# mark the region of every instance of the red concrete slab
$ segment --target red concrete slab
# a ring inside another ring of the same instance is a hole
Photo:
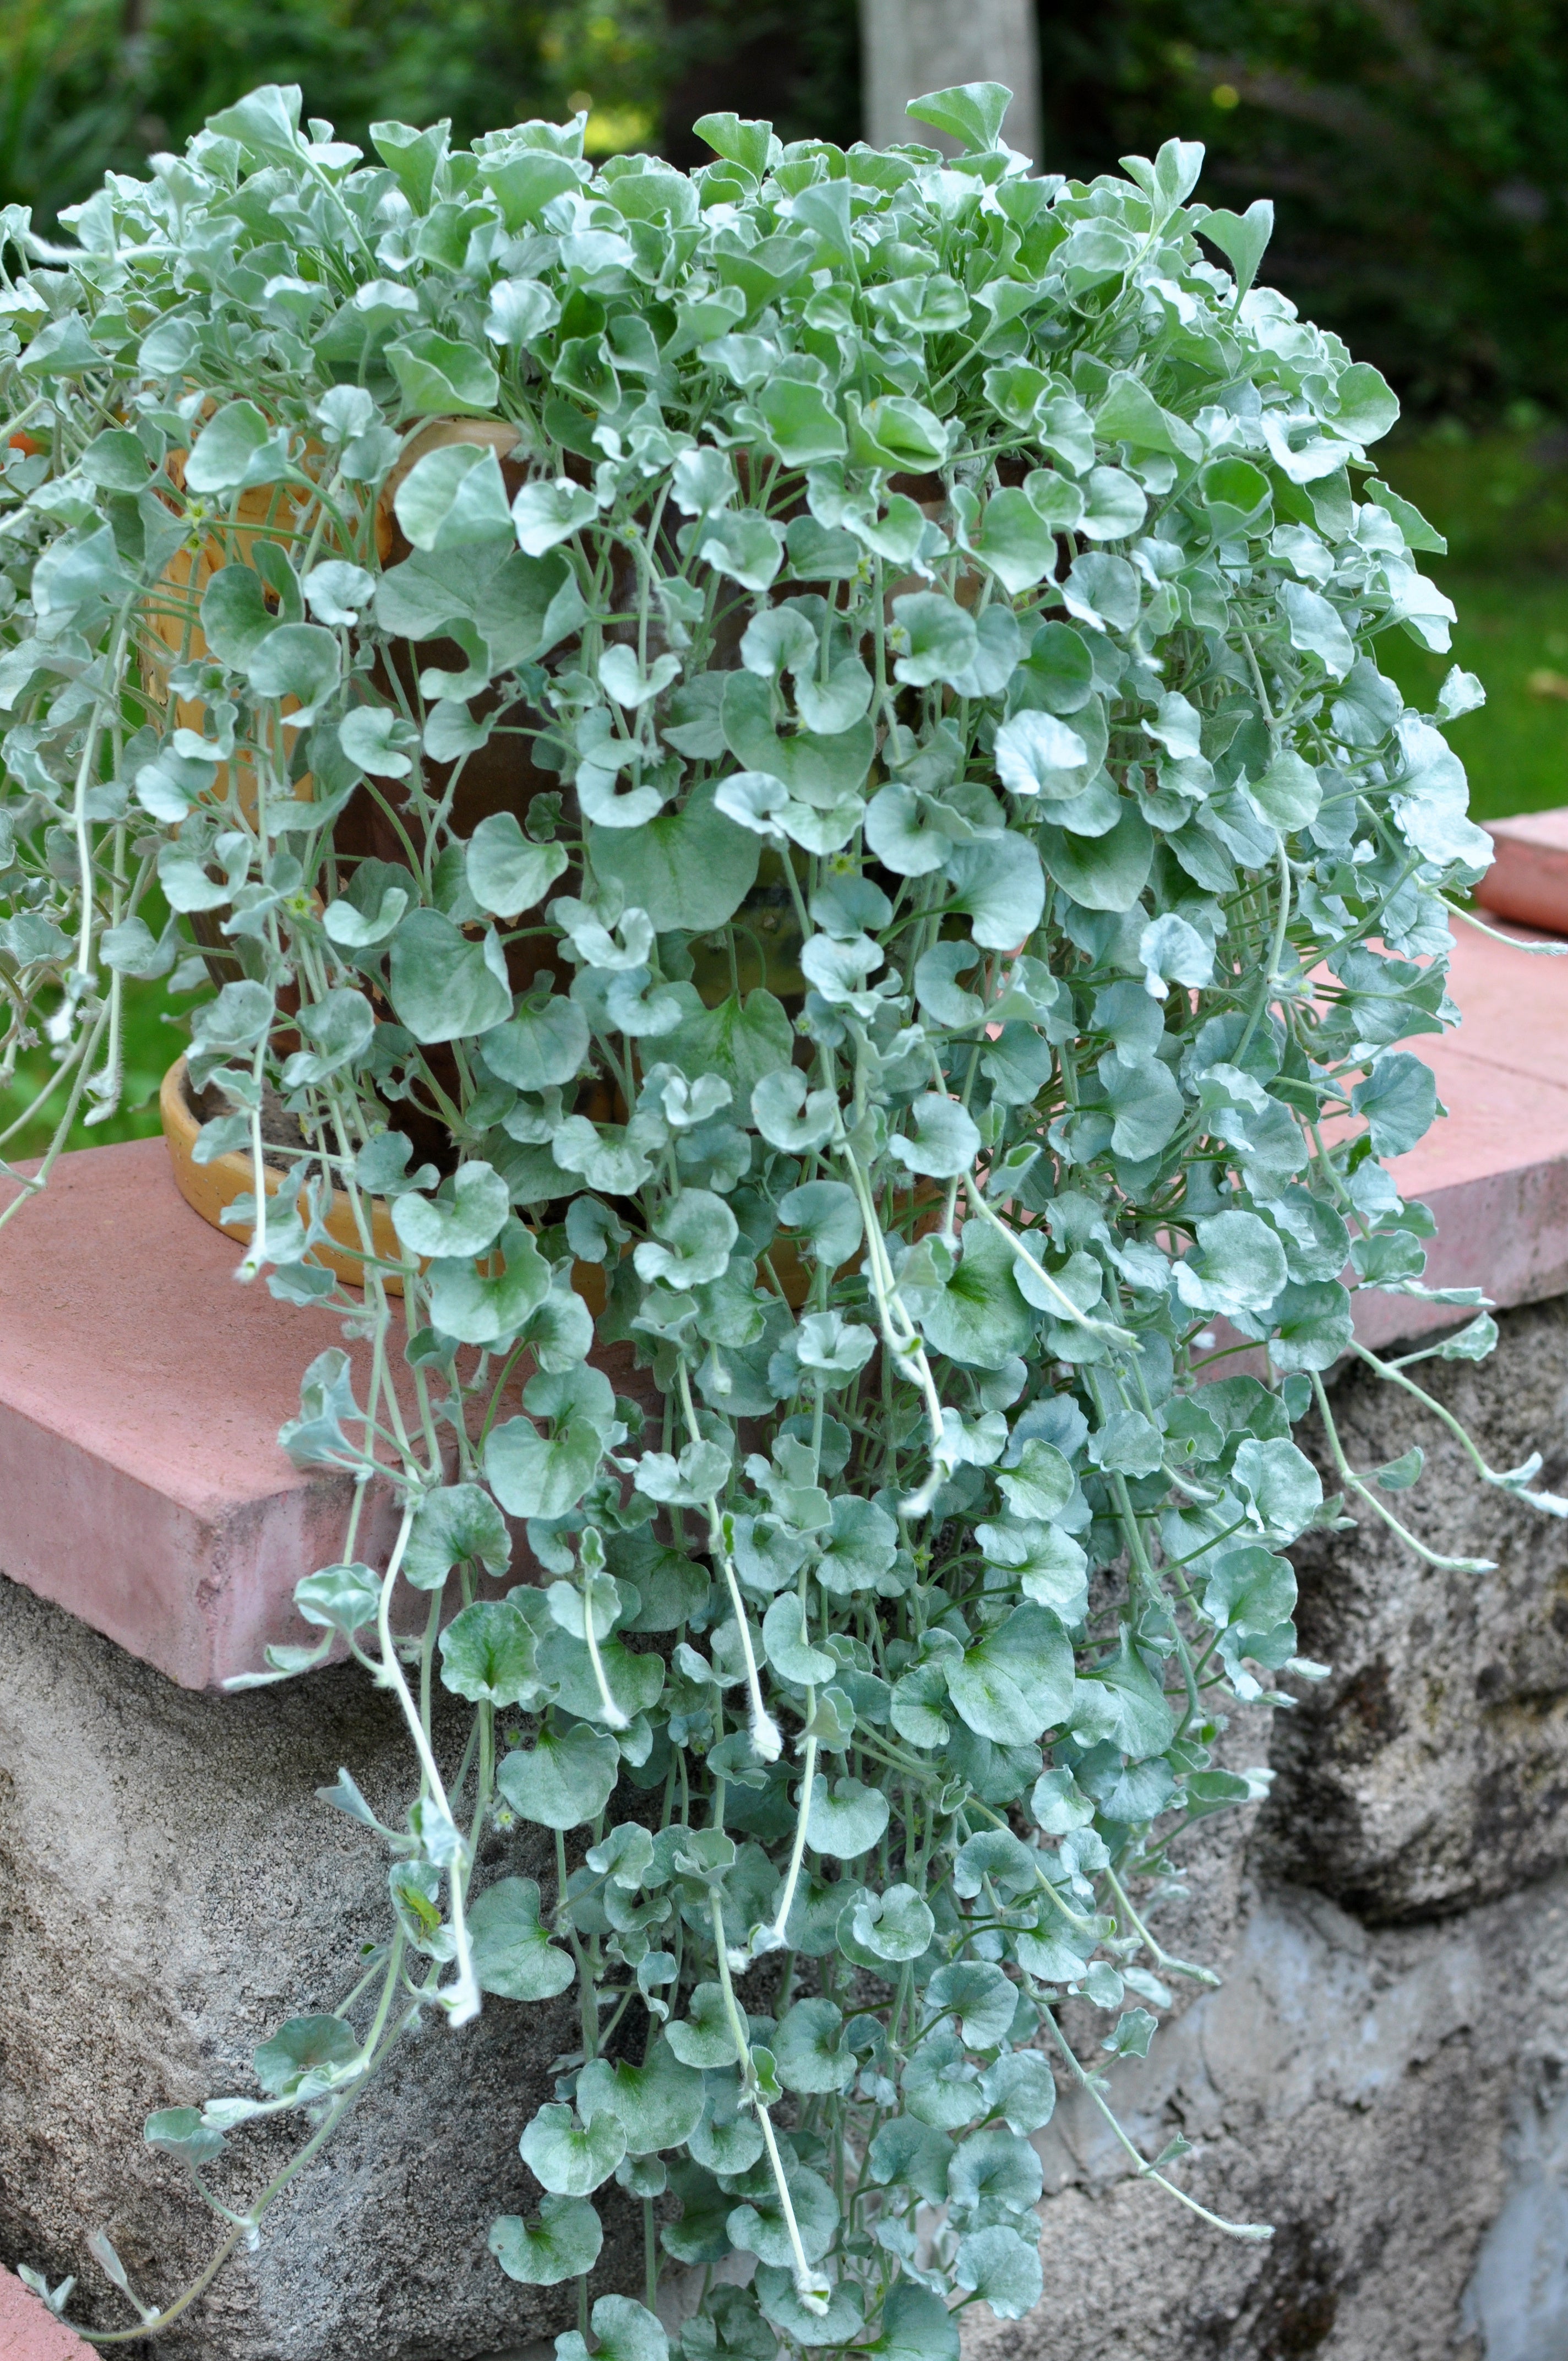
[[[0,1570],[81,1616],[183,1686],[202,1688],[260,1665],[266,1643],[314,1638],[291,1607],[294,1581],[340,1554],[349,1479],[295,1471],[277,1443],[279,1426],[298,1412],[300,1375],[316,1352],[343,1341],[337,1318],[277,1302],[264,1288],[236,1282],[236,1246],[192,1212],[176,1191],[161,1138],[78,1152],[60,1159],[49,1185],[0,1235]],[[385,1503],[360,1542],[367,1559],[387,1544]],[[355,1352],[361,1393],[369,1356],[362,1345]]]
[[[1520,941],[1497,939],[1459,922],[1448,988],[1464,1021],[1448,1035],[1418,1037],[1406,1046],[1434,1069],[1440,1099],[1449,1110],[1417,1148],[1391,1166],[1401,1195],[1428,1203],[1439,1232],[1429,1248],[1426,1285],[1480,1286],[1501,1306],[1538,1301],[1568,1290],[1568,960],[1530,952]],[[1376,1294],[1358,1302],[1357,1333],[1373,1345],[1453,1323],[1462,1313],[1414,1299]]]
[[[10,2272],[0,2268],[0,2361],[90,2361],[93,2351]]]
[[[1568,809],[1513,817],[1486,824],[1495,844],[1495,862],[1475,889],[1476,899],[1488,910],[1523,925],[1568,936]]]

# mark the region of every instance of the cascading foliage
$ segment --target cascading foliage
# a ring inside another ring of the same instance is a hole
[[[713,2288],[680,2338],[687,2361],[855,2343],[901,2361],[947,2361],[964,2302],[1017,2318],[1038,2298],[1036,2132],[1065,2074],[1110,2114],[1106,2065],[1146,2051],[1182,1963],[1149,1930],[1193,1819],[1261,1794],[1267,1775],[1215,1766],[1227,1707],[1299,1675],[1288,1544],[1354,1499],[1386,1520],[1420,1460],[1352,1471],[1321,1378],[1349,1349],[1355,1287],[1418,1296],[1431,1218],[1387,1174],[1437,1112],[1431,1069],[1397,1044],[1445,1025],[1450,909],[1490,856],[1440,727],[1480,698],[1455,669],[1431,716],[1408,709],[1375,657],[1391,630],[1443,649],[1451,610],[1410,555],[1442,544],[1365,458],[1398,412],[1384,380],[1255,280],[1271,218],[1190,203],[1202,150],[1177,142],[1090,186],[1031,173],[999,137],[1005,92],[975,84],[912,107],[968,150],[781,146],[766,124],[708,117],[709,167],[581,159],[582,126],[526,125],[451,150],[444,127],[375,126],[371,163],[278,88],[256,92],[142,181],[112,176],[56,250],[8,212],[0,531],[9,1057],[49,1017],[61,1122],[115,1104],[126,980],[186,991],[202,1158],[253,1157],[243,1275],[342,1319],[367,1356],[319,1355],[284,1442],[298,1462],[356,1477],[343,1558],[297,1586],[318,1647],[272,1649],[267,1679],[302,1675],[342,1642],[402,1703],[419,1767],[406,1821],[383,1827],[345,1772],[329,1796],[390,1854],[389,1938],[336,2015],[291,2020],[256,2054],[260,2092],[155,2114],[147,2136],[202,2176],[247,2118],[302,2110],[308,2146],[228,2226],[227,2252],[417,2016],[578,1995],[581,2047],[520,2139],[543,2196],[489,2238],[514,2279],[586,2284],[610,2180],[645,2206],[650,2306],[661,2268],[755,2256],[751,2284]],[[618,2361],[657,2361],[664,2334],[639,2303],[607,2297],[591,2337]],[[1343,1492],[1331,1501],[1290,1429],[1315,1403]],[[554,1832],[554,1881],[507,1873],[521,1823]],[[1427,1352],[1478,1359],[1496,1334],[1485,1312]],[[316,1258],[334,1209],[363,1294]],[[383,1572],[365,1537],[389,1489],[397,1537]],[[474,1708],[459,1756],[433,1685]]]

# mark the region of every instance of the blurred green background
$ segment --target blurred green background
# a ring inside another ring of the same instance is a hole
[[[1411,699],[1428,702],[1452,660],[1479,674],[1489,702],[1453,729],[1480,818],[1568,804],[1568,0],[1037,0],[1045,168],[1088,177],[1175,134],[1209,146],[1201,196],[1239,209],[1266,193],[1278,217],[1264,275],[1387,375],[1405,402],[1405,422],[1378,454],[1384,474],[1449,537],[1449,555],[1426,564],[1460,610],[1452,656],[1434,657],[1397,633],[1383,642],[1383,661]],[[306,108],[354,138],[382,115],[422,123],[449,115],[459,138],[514,119],[587,109],[590,152],[652,147],[686,165],[707,155],[688,126],[710,108],[769,117],[785,137],[861,136],[860,39],[856,0],[0,0],[0,201],[28,203],[46,229],[112,170],[137,171],[149,153],[181,145],[210,112],[263,80],[301,82]],[[155,1132],[157,1080],[183,1041],[177,1009],[159,983],[129,993],[126,1107],[72,1146]],[[0,1099],[0,1119],[14,1120],[49,1072],[42,1045]],[[5,1152],[38,1153],[48,1130],[35,1125]]]

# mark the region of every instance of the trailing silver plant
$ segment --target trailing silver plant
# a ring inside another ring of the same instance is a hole
[[[159,2311],[95,2246],[147,2333],[176,2318],[325,2139],[408,2026],[577,1993],[581,2046],[520,2138],[542,2201],[489,2230],[500,2270],[581,2296],[562,2360],[663,2361],[660,2270],[707,2269],[685,2361],[851,2345],[905,2361],[948,2361],[966,2304],[1017,2319],[1039,2299],[1037,2132],[1065,2077],[1112,2121],[1115,2062],[1146,2055],[1176,1979],[1214,1982],[1156,1933],[1193,1821],[1261,1795],[1267,1776],[1215,1765],[1228,1711],[1323,1671],[1298,1656],[1289,1543],[1355,1504],[1440,1565],[1389,1503],[1420,1462],[1355,1470],[1337,1438],[1323,1375],[1354,1353],[1453,1423],[1409,1368],[1487,1353],[1497,1333],[1476,1293],[1422,1285],[1431,1216],[1388,1174],[1437,1114],[1431,1070],[1398,1043],[1444,1026],[1451,915],[1490,856],[1442,728],[1481,697],[1457,668],[1423,714],[1377,668],[1385,633],[1445,649],[1452,609],[1415,563],[1438,537],[1368,465],[1398,407],[1383,379],[1255,280],[1272,219],[1193,203],[1202,150],[1178,141],[1089,186],[1031,171],[1000,137],[1006,92],[974,84],[911,106],[965,151],[779,143],[767,124],[708,117],[709,167],[582,158],[583,125],[529,124],[451,148],[445,126],[375,126],[371,160],[270,87],[76,209],[60,248],[7,211],[0,349],[5,1073],[49,1021],[58,1128],[16,1204],[42,1186],[75,1120],[116,1107],[126,985],[161,977],[186,996],[200,1159],[248,1156],[240,1277],[341,1320],[367,1355],[319,1354],[282,1441],[298,1464],[353,1479],[341,1558],[296,1587],[315,1645],[274,1647],[256,1680],[297,1678],[346,1651],[401,1708],[418,1773],[403,1822],[381,1824],[346,1771],[326,1796],[389,1855],[389,1934],[335,2013],[289,2021],[255,2055],[256,2090],[148,2120],[225,2224],[210,2272]],[[241,2212],[207,2190],[207,2166],[251,2121],[294,2112],[304,2144]],[[1477,1314],[1392,1363],[1355,1343],[1354,1296],[1368,1288]],[[645,2209],[646,2286],[586,2307],[609,2182]],[[489,1872],[521,1823],[552,1832],[554,1879]],[[1312,1411],[1343,1489],[1330,1499],[1291,1428]],[[1116,2127],[1140,2171],[1220,2224]],[[455,1753],[436,1686],[473,1708]]]

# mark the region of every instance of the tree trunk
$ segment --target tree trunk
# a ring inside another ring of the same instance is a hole
[[[904,113],[906,101],[924,93],[976,81],[1003,82],[1014,93],[1003,133],[1011,145],[1039,163],[1039,78],[1037,44],[1032,0],[861,0],[866,137],[878,146],[916,139],[952,150],[956,144],[942,135],[915,123]]]

